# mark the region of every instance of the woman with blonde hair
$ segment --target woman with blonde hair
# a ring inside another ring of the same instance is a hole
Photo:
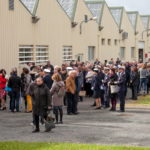
[[[140,87],[140,92],[144,91],[143,92],[143,95],[145,95],[147,91],[147,74],[148,76],[147,65],[145,64],[144,63],[140,69],[139,68],[140,81],[140,85],[139,89]]]
[[[52,96],[52,100],[54,115],[55,113],[56,124],[60,123],[61,125],[63,122],[63,101],[65,93],[65,85],[63,81],[62,80],[61,76],[57,73],[56,73],[52,76],[52,80],[54,81],[51,89],[50,92]],[[58,123],[58,114],[60,116],[60,120]]]

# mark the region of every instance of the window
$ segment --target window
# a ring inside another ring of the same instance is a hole
[[[114,41],[115,46],[116,45],[118,45],[118,40],[116,38]]]
[[[131,47],[131,58],[135,58],[135,47]]]
[[[111,39],[108,39],[108,45],[111,45]]]
[[[19,49],[19,64],[24,64],[30,62],[34,62],[34,57],[33,46],[31,45],[28,45],[24,46],[20,46]]]
[[[73,57],[72,46],[64,46],[63,49],[63,61],[69,61],[73,60]]]
[[[14,0],[9,0],[9,10],[14,10]]]
[[[102,39],[101,43],[103,44],[101,45],[105,45],[105,39]]]
[[[36,46],[36,63],[45,63],[49,60],[48,47],[49,46]]]
[[[121,47],[120,50],[120,59],[124,59],[125,57],[125,47]]]
[[[88,49],[88,61],[91,61],[95,59],[95,47],[93,46],[89,46]]]

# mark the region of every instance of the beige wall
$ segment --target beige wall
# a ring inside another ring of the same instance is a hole
[[[123,17],[121,29],[129,33],[129,37],[127,40],[122,41],[121,36],[118,31],[119,29],[114,20],[106,4],[105,3],[101,25],[105,28],[100,32],[98,29],[98,25],[95,21],[91,21],[87,23],[83,23],[82,29],[82,33],[80,36],[80,22],[83,21],[85,13],[90,18],[93,16],[85,4],[83,0],[78,0],[78,4],[77,7],[74,21],[79,24],[74,28],[71,27],[71,21],[64,11],[61,7],[56,0],[45,0],[39,1],[39,5],[36,14],[40,19],[38,23],[34,24],[31,21],[31,15],[26,9],[20,2],[19,0],[15,0],[15,11],[8,11],[8,1],[4,0],[5,1],[0,1],[0,39],[0,68],[6,68],[9,72],[12,67],[19,67],[19,53],[19,45],[47,45],[49,48],[49,58],[54,65],[58,64],[59,66],[62,62],[62,52],[63,46],[72,46],[74,58],[76,54],[83,53],[83,59],[85,62],[88,58],[88,46],[95,46],[95,58],[99,58],[102,62],[106,59],[115,58],[119,57],[120,47],[126,47],[126,55],[125,60],[131,61],[131,47],[136,47],[138,50],[138,41],[142,40],[140,35],[143,30],[143,26],[140,20],[139,21],[137,29],[139,33],[135,39],[134,30],[131,24],[124,9]],[[114,40],[116,39],[121,40],[116,47],[114,44]],[[105,38],[106,45],[101,44],[101,38]],[[111,39],[112,44],[109,47],[106,40]],[[147,50],[150,46],[147,41]]]
[[[102,61],[106,60],[110,60],[112,58],[116,59],[118,57],[119,53],[119,30],[118,26],[113,18],[113,16],[112,16],[110,11],[109,10],[108,6],[105,4],[104,3],[104,8],[102,18],[101,26],[105,27],[104,28],[101,32],[99,30],[100,39],[99,37],[100,53],[100,57]],[[105,45],[102,45],[102,39],[105,39]],[[108,39],[111,39],[111,45],[108,45]],[[116,46],[114,43],[115,38],[118,42],[118,43]]]
[[[124,61],[131,61],[137,59],[135,58],[131,58],[131,47],[136,47],[135,40],[134,30],[129,19],[125,10],[124,8],[123,10],[123,14],[122,18],[121,29],[123,29],[123,32],[127,32],[128,34],[128,39],[122,40],[122,32],[120,35],[120,47],[124,47],[126,48],[125,53],[125,57]]]

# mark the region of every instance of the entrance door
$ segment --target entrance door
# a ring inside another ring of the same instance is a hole
[[[143,63],[144,57],[143,49],[139,49],[139,62]]]

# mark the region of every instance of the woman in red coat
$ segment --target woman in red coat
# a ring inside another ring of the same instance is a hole
[[[2,72],[1,70],[0,72],[0,98],[1,106],[0,110],[5,110],[6,108],[6,106],[4,98],[6,94],[5,90],[4,90],[6,86],[6,83],[7,81]]]

